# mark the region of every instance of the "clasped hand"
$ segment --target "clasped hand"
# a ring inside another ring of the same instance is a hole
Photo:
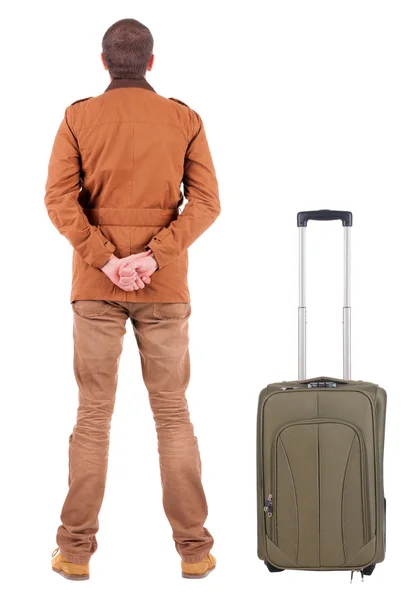
[[[151,282],[151,276],[157,268],[157,263],[155,259],[152,255],[152,250],[141,252],[142,253],[133,254],[127,257],[119,259],[113,255],[101,270],[106,274],[113,283],[125,291],[135,291],[143,288]]]

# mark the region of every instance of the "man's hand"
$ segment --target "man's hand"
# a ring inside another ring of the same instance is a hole
[[[150,278],[153,273],[157,270],[158,266],[157,262],[153,255],[151,249],[149,251],[131,255],[121,260],[119,271],[121,281],[125,283],[128,277],[128,282],[133,277],[133,273],[137,273],[138,278],[145,283],[150,283],[151,279]]]
[[[133,268],[127,269],[122,278],[120,275],[120,271],[123,265],[126,265],[128,260],[134,257],[139,260],[142,258],[149,257],[151,253],[151,249],[149,251],[133,255],[126,258],[120,259],[113,255],[101,269],[109,278],[113,283],[125,291],[135,291],[139,289],[143,289],[145,285],[150,283],[150,277],[146,275],[140,274]]]

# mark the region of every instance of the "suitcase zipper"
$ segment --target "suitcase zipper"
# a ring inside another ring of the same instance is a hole
[[[272,520],[273,512],[273,506],[272,499],[273,497],[271,493],[270,493],[266,499],[265,502],[264,507],[263,509],[267,517],[267,519],[265,519],[265,526],[266,532],[271,539],[273,536],[273,518]]]
[[[270,493],[265,502],[264,508],[264,512],[266,512],[268,517],[271,518],[272,516],[272,511],[273,507],[272,500],[272,493],[271,495]]]

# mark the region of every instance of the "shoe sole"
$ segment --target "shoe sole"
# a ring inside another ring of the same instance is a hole
[[[89,580],[89,575],[70,575],[63,572],[53,567],[52,570],[56,573],[69,580],[78,581],[82,581]]]
[[[201,579],[207,577],[210,573],[214,571],[216,567],[214,566],[203,574],[199,575],[193,575],[182,572],[182,576],[183,578],[192,579]]]

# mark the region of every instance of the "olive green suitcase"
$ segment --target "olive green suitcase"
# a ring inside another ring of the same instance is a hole
[[[300,245],[299,362],[299,380],[270,384],[260,392],[257,423],[257,497],[258,519],[258,556],[271,572],[287,570],[342,570],[361,573],[361,577],[372,574],[376,564],[385,559],[385,503],[383,481],[383,465],[386,405],[386,392],[376,384],[351,380],[350,375],[350,239],[352,216],[351,212],[322,210],[298,213]],[[344,286],[343,333],[344,379],[325,377],[306,379],[306,327],[305,236],[307,221],[342,219],[344,234]]]

